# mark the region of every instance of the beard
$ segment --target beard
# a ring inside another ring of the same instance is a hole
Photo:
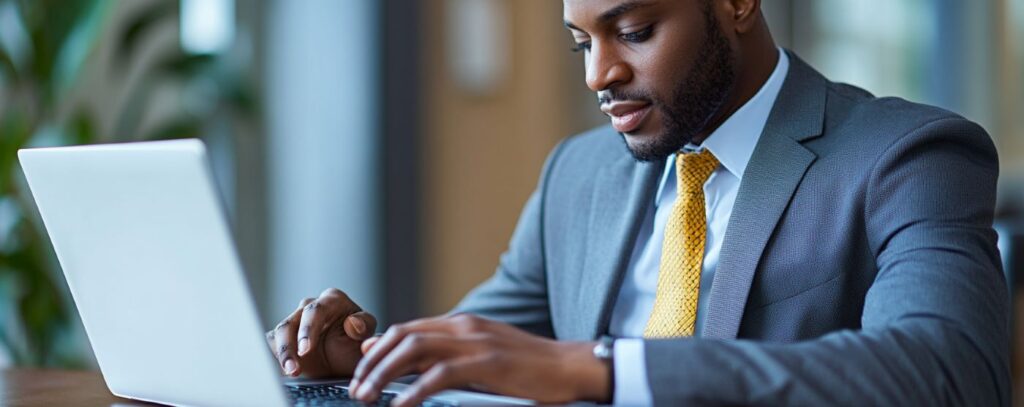
[[[664,133],[632,144],[626,143],[627,147],[637,161],[663,161],[670,155],[679,151],[705,129],[725,102],[731,92],[736,80],[735,57],[709,6],[704,12],[706,22],[705,38],[685,79],[674,89],[667,103],[648,97],[662,113]],[[628,98],[639,99],[644,95],[622,95]]]

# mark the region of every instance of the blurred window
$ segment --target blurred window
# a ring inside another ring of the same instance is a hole
[[[187,52],[195,54],[208,54],[219,53],[228,49],[231,45],[235,28],[235,7],[234,0],[181,0],[180,5],[181,17],[180,21],[181,25],[180,33],[182,47]]]

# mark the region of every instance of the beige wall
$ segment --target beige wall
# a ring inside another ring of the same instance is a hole
[[[427,307],[425,314],[445,313],[471,289],[493,273],[500,254],[506,247],[521,209],[535,185],[547,153],[562,138],[585,127],[589,119],[581,114],[580,103],[582,98],[594,99],[584,92],[581,60],[568,51],[571,39],[561,25],[561,2],[545,0],[503,0],[498,3],[504,8],[509,42],[498,51],[506,51],[510,64],[505,78],[493,92],[478,94],[461,89],[451,76],[445,29],[451,24],[445,0],[430,0],[423,15],[427,47],[423,51],[426,69],[423,96],[425,136],[424,166],[423,253],[425,276],[423,297]]]

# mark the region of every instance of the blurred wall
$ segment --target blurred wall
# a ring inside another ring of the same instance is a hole
[[[569,52],[570,40],[562,26],[561,1],[468,0],[487,2],[494,10],[470,12],[496,19],[478,25],[458,19],[458,7],[465,7],[466,2],[457,0],[429,0],[424,3],[424,69],[422,106],[424,119],[423,252],[425,315],[446,312],[471,289],[494,272],[500,254],[506,247],[521,209],[534,187],[547,154],[559,140],[594,123],[579,107],[583,105],[598,110],[593,97],[583,92],[582,59]],[[506,62],[491,85],[481,88],[453,77],[459,56],[457,36],[495,36],[498,42],[491,44]],[[504,33],[480,32],[505,29]]]

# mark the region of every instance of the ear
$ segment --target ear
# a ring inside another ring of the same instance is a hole
[[[725,2],[727,11],[726,18],[729,19],[733,28],[737,34],[744,34],[752,31],[761,15],[760,6],[761,0],[729,0]]]

